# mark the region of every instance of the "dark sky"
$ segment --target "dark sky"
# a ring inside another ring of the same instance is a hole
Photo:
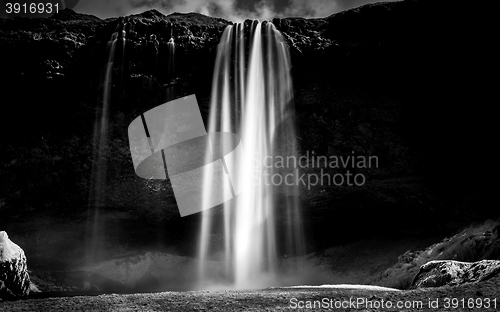
[[[271,0],[265,1],[253,0],[249,1],[241,0],[211,0],[207,1],[203,0],[80,0],[74,9],[76,11],[82,13],[92,14],[102,18],[139,13],[152,8],[155,8],[167,15],[174,12],[196,12],[211,16],[224,18],[235,22],[250,18],[265,20],[275,17],[297,16],[308,17],[324,17],[343,10],[359,6],[367,3],[378,2],[377,0]]]

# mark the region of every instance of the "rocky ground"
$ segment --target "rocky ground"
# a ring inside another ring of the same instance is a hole
[[[401,291],[379,290],[367,288],[352,289],[338,288],[282,288],[247,291],[212,291],[170,292],[135,294],[112,294],[93,296],[58,297],[35,299],[30,299],[0,303],[0,310],[5,311],[198,311],[202,310],[219,311],[278,311],[297,310],[301,307],[308,311],[307,304],[314,304],[314,301],[327,301],[327,305],[320,308],[316,307],[313,311],[496,311],[500,311],[500,276],[497,276],[481,283],[452,287],[448,286],[407,291]],[[348,305],[349,303],[359,301],[359,305]],[[396,308],[398,304],[408,305],[402,308]]]

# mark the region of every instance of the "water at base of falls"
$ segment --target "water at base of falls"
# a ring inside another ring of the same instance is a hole
[[[227,166],[234,166],[235,175],[226,174],[225,181],[233,194],[235,189],[241,190],[237,196],[223,204],[221,218],[212,210],[203,210],[199,242],[199,263],[198,272],[200,287],[205,288],[215,284],[223,284],[227,287],[238,288],[257,288],[280,284],[280,255],[301,255],[305,251],[297,185],[275,186],[264,182],[264,177],[277,174],[286,175],[284,170],[266,165],[266,158],[278,156],[297,156],[297,150],[294,120],[293,100],[288,48],[281,34],[271,22],[247,22],[226,27],[219,44],[213,79],[211,106],[208,128],[209,133],[224,132],[237,133],[244,149],[230,165],[224,164],[227,174]],[[210,176],[213,172],[205,171],[203,201],[210,201]],[[215,262],[224,264],[222,270],[215,269]]]

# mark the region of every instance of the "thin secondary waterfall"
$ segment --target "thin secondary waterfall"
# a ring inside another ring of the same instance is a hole
[[[103,221],[100,217],[100,207],[105,204],[105,188],[107,176],[107,156],[106,151],[108,143],[109,114],[111,98],[111,94],[113,86],[113,71],[115,67],[115,57],[117,53],[117,48],[121,49],[121,56],[119,53],[120,63],[120,75],[123,71],[123,63],[126,38],[126,33],[123,25],[118,24],[115,30],[107,44],[107,60],[105,67],[103,78],[102,91],[100,101],[101,106],[96,111],[93,138],[94,153],[93,156],[92,181],[91,192],[89,196],[88,218],[89,222],[87,231],[90,233],[87,245],[87,263],[91,263],[98,260],[98,254],[101,248],[99,244],[103,243],[101,239],[104,231]]]
[[[168,79],[174,80],[173,79],[174,76],[175,78],[175,44],[174,39],[172,36],[172,30],[171,32],[171,36],[167,44],[167,75]],[[175,97],[175,86],[173,82],[171,81],[171,82],[167,88],[165,98],[166,102],[167,101],[173,100]]]
[[[210,268],[211,260],[223,261],[224,266],[223,279],[236,288],[261,287],[279,284],[279,254],[297,255],[303,253],[303,237],[298,199],[297,186],[269,183],[268,177],[286,173],[266,164],[266,160],[277,155],[296,156],[296,150],[292,87],[288,48],[280,32],[269,22],[248,21],[229,26],[225,29],[218,47],[213,79],[211,104],[208,128],[210,133],[229,132],[239,134],[244,151],[232,162],[223,166],[227,173],[227,165],[236,168],[237,175],[232,177],[226,173],[225,180],[234,194],[234,189],[241,190],[235,198],[223,204],[223,226],[219,224],[210,209],[202,212],[199,252],[199,278],[201,283],[210,283],[214,278]],[[210,199],[210,176],[214,173],[207,170],[204,174],[204,202]],[[213,240],[214,235],[223,236],[223,244],[218,246]],[[278,228],[278,217],[286,229]],[[278,207],[285,210],[278,214]]]

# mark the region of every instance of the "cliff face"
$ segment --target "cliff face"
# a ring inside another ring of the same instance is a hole
[[[487,203],[489,162],[484,161],[484,148],[490,146],[491,124],[485,118],[491,115],[498,78],[491,75],[498,70],[496,35],[493,12],[498,12],[498,3],[485,5],[491,7],[467,8],[451,3],[434,3],[422,0],[378,3],[318,19],[286,18],[272,20],[286,39],[290,48],[299,140],[302,153],[313,151],[321,155],[377,155],[379,167],[365,172],[367,183],[359,188],[326,186],[302,191],[304,218],[313,250],[340,241],[371,235],[394,235],[398,233],[425,233],[439,227],[446,230],[468,219],[494,215]],[[65,10],[46,19],[0,19],[1,98],[3,110],[0,197],[1,225],[14,234],[18,224],[40,230],[44,224],[60,223],[59,230],[51,230],[38,239],[57,249],[83,244],[88,203],[92,201],[93,132],[103,99],[104,72],[109,58],[107,47],[113,33],[125,30],[126,42],[122,53],[116,53],[113,67],[108,144],[104,155],[107,171],[103,198],[98,202],[108,229],[106,239],[117,246],[156,246],[157,241],[188,254],[193,248],[198,217],[180,218],[170,184],[166,181],[146,181],[136,177],[131,163],[126,130],[130,122],[141,113],[168,100],[195,93],[205,119],[207,115],[217,45],[224,28],[232,22],[193,13],[164,15],[154,10],[122,18],[102,19]],[[50,254],[38,251],[33,240],[25,249],[41,261],[50,259]],[[173,37],[175,44],[175,61],[172,66],[168,42]]]

